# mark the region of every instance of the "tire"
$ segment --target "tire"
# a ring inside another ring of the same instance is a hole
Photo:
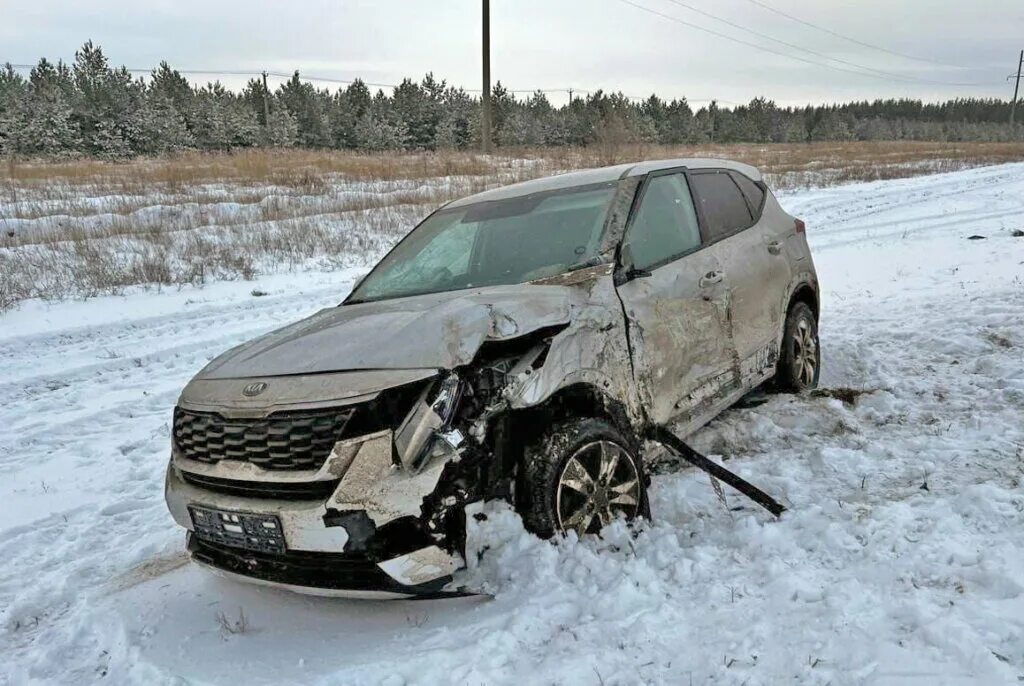
[[[616,516],[624,516],[628,521],[640,517],[650,518],[643,467],[638,455],[638,444],[628,439],[609,422],[594,417],[568,420],[551,428],[525,449],[517,490],[517,507],[528,530],[544,538],[574,530],[580,535],[596,533]],[[613,470],[608,474],[601,467],[613,465]]]
[[[787,315],[781,347],[781,353],[774,381],[775,389],[784,392],[799,392],[815,388],[818,384],[820,372],[820,350],[817,323],[811,308],[805,302],[796,302],[791,306]]]

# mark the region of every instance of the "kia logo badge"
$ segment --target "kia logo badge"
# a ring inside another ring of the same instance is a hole
[[[248,384],[243,390],[243,395],[250,397],[258,395],[264,391],[267,387],[267,384],[263,382]]]

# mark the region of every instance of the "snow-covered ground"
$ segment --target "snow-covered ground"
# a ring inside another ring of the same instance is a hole
[[[651,486],[655,521],[633,537],[616,524],[601,539],[547,543],[525,534],[513,513],[497,507],[473,537],[488,549],[466,579],[493,592],[495,598],[378,603],[310,598],[222,581],[184,562],[181,534],[163,508],[162,485],[168,450],[170,410],[181,386],[207,359],[238,342],[342,299],[356,272],[303,273],[159,293],[146,292],[50,305],[29,303],[0,317],[0,683],[497,684],[1015,684],[1024,679],[1024,243],[1010,231],[1024,228],[1024,163],[940,175],[784,194],[782,204],[806,221],[823,287],[824,388],[850,389],[834,395],[779,396],[758,407],[731,410],[696,436],[695,443],[788,504],[789,511],[777,522],[729,492],[726,507],[716,499],[705,475],[690,469],[658,475]]]

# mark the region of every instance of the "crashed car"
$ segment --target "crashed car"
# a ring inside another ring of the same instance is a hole
[[[671,426],[678,436],[689,434],[759,385],[798,391],[815,386],[819,375],[818,284],[802,222],[783,211],[755,168],[734,161],[683,158],[593,169],[503,187],[449,203],[428,216],[368,273],[341,304],[230,350],[213,360],[184,388],[175,410],[165,499],[176,522],[186,529],[191,559],[224,575],[315,594],[375,597],[439,593],[463,564],[467,522],[486,500],[507,500],[519,511],[526,527],[540,536],[593,534],[617,518],[650,517],[642,446],[645,426]]]

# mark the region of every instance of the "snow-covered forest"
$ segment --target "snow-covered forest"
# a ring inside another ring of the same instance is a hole
[[[77,51],[73,65],[41,59],[26,77],[9,64],[0,70],[0,153],[19,156],[120,158],[173,152],[184,149],[227,150],[260,146],[349,149],[366,151],[464,149],[477,144],[480,98],[429,73],[419,82],[407,78],[388,94],[359,80],[335,90],[315,87],[298,72],[276,88],[265,87],[263,79],[253,78],[239,94],[214,81],[198,88],[165,62],[144,77],[122,67],[113,67],[100,47],[87,42]],[[730,108],[712,102],[696,109],[683,97],[668,101],[652,94],[644,100],[598,90],[555,107],[543,92],[516,95],[499,81],[493,89],[495,136],[498,146],[577,146],[613,143],[702,144],[713,143],[878,140],[977,141],[1024,141],[1024,125],[1009,126],[1009,102],[991,99],[960,99],[934,104],[907,99],[783,108],[764,96]]]

